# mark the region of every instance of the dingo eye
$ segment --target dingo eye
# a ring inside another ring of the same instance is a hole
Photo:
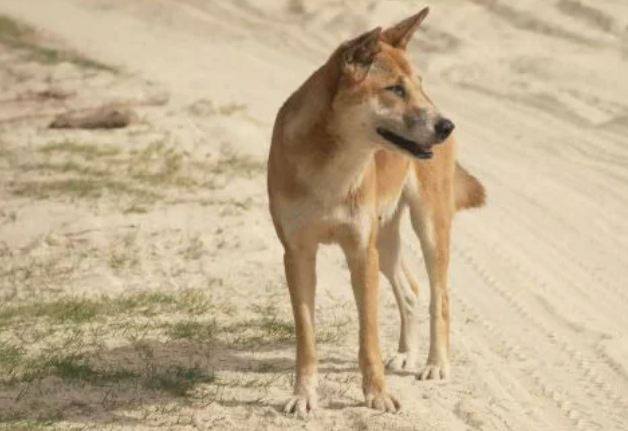
[[[386,90],[390,91],[402,98],[405,98],[406,94],[406,92],[405,88],[401,85],[397,84],[398,85],[393,85],[386,88]]]

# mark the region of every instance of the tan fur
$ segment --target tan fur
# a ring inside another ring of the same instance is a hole
[[[483,187],[464,170],[456,168],[454,139],[450,137],[443,142],[437,129],[443,118],[423,91],[406,57],[405,46],[427,13],[427,9],[384,32],[376,29],[340,46],[332,55],[284,104],[277,115],[268,163],[268,187],[271,216],[284,250],[284,264],[295,320],[297,344],[296,373],[294,396],[286,403],[285,412],[303,415],[316,408],[316,354],[314,342],[314,302],[316,283],[316,255],[319,244],[338,243],[346,256],[359,317],[359,360],[367,406],[386,411],[396,411],[400,404],[386,390],[378,336],[378,271],[382,272],[391,283],[399,306],[402,326],[398,354],[388,363],[391,368],[412,368],[416,363],[418,336],[417,301],[418,285],[402,259],[399,226],[402,215],[409,209],[413,228],[420,239],[430,280],[431,343],[426,368],[417,375],[421,378],[443,378],[448,374],[449,306],[447,291],[447,272],[451,221],[456,208],[476,206],[483,201]],[[384,137],[379,130],[391,131],[412,143]],[[410,150],[419,158],[410,157]],[[460,185],[462,192],[453,190]]]
[[[454,178],[454,186],[456,209],[458,210],[483,207],[486,203],[486,194],[484,186],[471,174],[467,171],[457,162]]]

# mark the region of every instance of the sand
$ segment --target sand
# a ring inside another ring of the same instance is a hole
[[[489,203],[486,209],[460,214],[455,221],[450,272],[452,305],[452,378],[445,382],[417,382],[412,375],[387,375],[390,390],[400,399],[404,410],[396,415],[375,413],[363,407],[357,363],[356,321],[346,267],[337,249],[323,249],[319,263],[319,318],[323,327],[348,317],[345,333],[321,344],[320,412],[306,422],[282,416],[279,408],[290,393],[294,345],[290,339],[259,346],[218,349],[209,356],[159,338],[152,340],[163,356],[197,356],[224,381],[246,382],[222,386],[219,397],[202,404],[157,396],[143,396],[103,408],[69,409],[53,426],[87,429],[284,429],[333,430],[366,429],[407,430],[628,430],[628,415],[628,272],[628,4],[619,0],[530,0],[522,3],[499,0],[444,0],[430,4],[432,12],[409,51],[430,96],[456,122],[460,161],[488,187]],[[198,188],[159,187],[165,195],[134,212],[132,198],[103,196],[95,200],[14,195],[8,182],[29,180],[28,172],[15,173],[3,164],[0,237],[5,256],[26,259],[57,252],[69,259],[79,251],[90,256],[69,279],[21,292],[19,283],[2,298],[16,302],[67,295],[116,295],[145,290],[205,289],[245,318],[253,306],[272,298],[289,321],[289,302],[283,283],[282,252],[269,219],[263,167],[275,113],[282,102],[343,39],[375,26],[390,24],[420,9],[420,2],[378,0],[366,1],[50,0],[0,0],[0,12],[30,24],[65,46],[123,71],[125,76],[97,75],[93,86],[67,84],[89,103],[111,99],[139,102],[142,122],[125,132],[50,132],[44,128],[46,118],[1,124],[0,143],[13,149],[39,148],[64,138],[111,145],[122,150],[159,140],[180,151]],[[381,341],[384,357],[395,351],[399,320],[390,287],[381,279]],[[419,276],[424,307],[421,353],[427,355],[429,290],[417,241],[405,225],[405,243]],[[133,270],[117,271],[111,268],[110,250],[128,250],[127,233],[133,232],[133,250],[141,265]],[[59,381],[55,390],[43,394],[61,393],[60,398],[99,396],[97,387],[82,392]],[[1,119],[32,112],[28,105],[0,106]],[[126,342],[113,334],[105,358],[114,362]],[[252,164],[244,174],[231,173],[233,153]],[[19,404],[19,420],[38,419],[37,408]],[[194,167],[195,160],[227,169],[215,175]],[[2,407],[11,408],[11,389],[3,388]],[[191,259],[180,258],[181,249],[200,252]],[[0,85],[3,99],[17,87]],[[167,94],[167,103],[154,103],[155,94]],[[55,66],[62,79],[71,67]],[[217,385],[199,383],[197,392]],[[249,379],[262,380],[263,392]]]

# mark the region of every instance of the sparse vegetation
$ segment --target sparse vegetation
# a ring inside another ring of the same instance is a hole
[[[228,151],[223,151],[219,159],[213,162],[200,162],[187,153],[167,145],[165,140],[157,140],[139,149],[124,151],[115,146],[86,143],[67,140],[46,144],[31,154],[7,158],[17,171],[25,173],[23,177],[18,175],[10,186],[11,192],[16,196],[40,199],[100,199],[106,196],[114,197],[127,208],[127,212],[143,213],[147,211],[147,205],[166,198],[174,204],[178,201],[195,200],[232,208],[235,212],[250,208],[251,200],[226,200],[199,198],[199,192],[216,189],[216,177],[230,175],[248,178],[264,173],[265,164],[249,156],[241,155]],[[178,189],[185,193],[174,198],[167,198],[166,189]],[[197,259],[192,256],[201,250],[190,250],[189,259]]]
[[[177,366],[171,366],[165,370],[152,373],[145,377],[142,382],[145,387],[149,389],[160,390],[165,391],[177,396],[185,396],[188,390],[194,385],[200,383],[210,383],[214,381],[214,375],[202,369],[198,366],[187,367]]]
[[[114,76],[95,65],[79,55],[56,48],[34,29],[0,15],[0,51],[7,65],[0,78],[8,81],[1,102],[10,115],[1,119],[0,156],[0,200],[7,205],[0,212],[0,227],[11,234],[0,241],[0,430],[75,430],[114,428],[135,421],[151,426],[150,421],[165,418],[170,426],[195,425],[188,411],[199,406],[213,408],[233,404],[268,407],[270,390],[288,383],[287,373],[293,369],[292,358],[258,357],[250,352],[293,348],[295,329],[286,290],[279,283],[244,300],[234,300],[243,282],[262,283],[244,269],[242,277],[232,278],[221,268],[224,252],[240,246],[244,238],[229,235],[247,213],[264,203],[254,190],[264,179],[266,160],[238,151],[232,136],[211,133],[217,121],[257,123],[243,104],[197,104],[179,124],[175,108],[167,112],[144,108],[140,88],[132,88],[135,78]],[[65,130],[45,128],[61,109],[82,114],[89,104],[99,104],[128,95],[131,105],[139,98],[138,120],[125,129],[109,131]],[[337,340],[340,332],[322,322],[316,334],[319,342]],[[203,138],[198,139],[187,130],[188,121],[196,121]],[[235,189],[243,182],[252,185],[241,193]]]
[[[249,177],[263,173],[266,169],[266,164],[250,156],[242,155],[229,151],[223,151],[220,162],[214,165],[214,172],[221,174],[230,173],[236,174],[240,176]]]
[[[0,43],[12,48],[24,52],[29,60],[36,61],[45,64],[53,64],[63,62],[69,62],[81,67],[92,69],[103,70],[116,73],[116,69],[112,67],[86,57],[75,52],[58,49],[46,44],[44,40],[40,37],[35,29],[4,15],[0,15]]]
[[[229,116],[239,112],[245,111],[247,108],[247,106],[243,104],[233,103],[228,103],[230,104],[223,105],[218,108],[219,113],[222,115]]]
[[[0,307],[0,326],[7,326],[12,323],[28,320],[33,323],[33,319],[45,319],[49,322],[58,324],[69,323],[82,323],[89,322],[101,317],[110,317],[131,312],[135,315],[153,316],[159,311],[173,311],[189,312],[196,314],[206,312],[211,309],[209,298],[201,292],[193,291],[184,291],[178,294],[173,294],[158,292],[144,292],[112,298],[105,296],[98,298],[78,298],[68,297],[49,302],[34,302],[18,305]]]
[[[0,343],[0,371],[2,372],[9,373],[16,367],[21,363],[25,355],[25,351],[24,348],[4,343]]]
[[[210,340],[214,338],[218,330],[217,324],[214,320],[208,321],[184,320],[168,326],[168,335],[174,339],[191,339]]]
[[[198,237],[194,237],[190,239],[189,243],[186,248],[182,252],[184,258],[190,260],[196,260],[200,258],[204,253],[204,245],[202,240]]]
[[[50,143],[42,147],[39,151],[44,154],[59,153],[78,155],[88,160],[92,160],[100,158],[105,158],[114,156],[122,152],[119,148],[112,146],[106,146],[80,143],[68,140]]]
[[[140,189],[126,182],[108,179],[96,178],[68,178],[70,179],[25,181],[14,187],[13,192],[16,196],[29,197],[40,199],[49,199],[55,197],[86,198],[97,198],[102,196],[106,193],[111,193],[135,196],[137,198],[149,200],[155,199],[159,195],[153,191]]]
[[[135,233],[130,233],[123,237],[121,242],[111,249],[109,259],[109,266],[116,271],[120,271],[126,269],[131,269],[139,265],[139,258],[138,256],[139,252],[135,244],[136,238]]]

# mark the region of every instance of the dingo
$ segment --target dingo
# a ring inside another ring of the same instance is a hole
[[[425,9],[387,30],[375,29],[341,45],[331,56],[282,106],[276,118],[268,164],[268,188],[271,214],[277,234],[285,250],[284,263],[295,321],[297,346],[294,396],[285,404],[285,412],[302,416],[316,408],[316,358],[314,328],[315,267],[318,244],[338,243],[346,256],[359,317],[359,360],[366,403],[369,407],[386,411],[398,411],[400,404],[386,389],[378,336],[378,271],[382,272],[392,285],[401,314],[401,327],[398,353],[388,361],[390,369],[413,369],[417,361],[417,284],[401,259],[400,218],[408,207],[413,228],[420,240],[430,281],[430,348],[425,368],[417,373],[418,379],[442,379],[449,375],[449,304],[447,286],[451,221],[457,209],[483,206],[485,199],[484,187],[456,163],[454,143],[451,134],[455,125],[440,113],[425,93],[406,56],[406,46],[429,11]]]

